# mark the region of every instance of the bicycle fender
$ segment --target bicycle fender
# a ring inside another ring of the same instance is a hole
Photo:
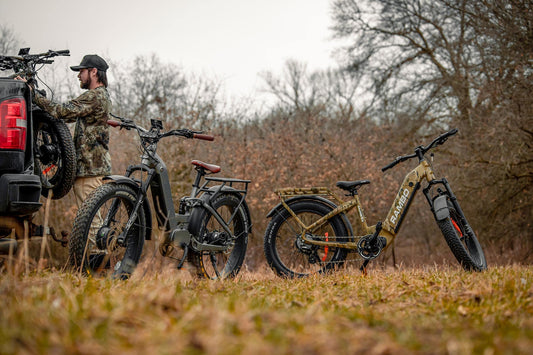
[[[108,182],[106,183],[122,184],[126,185],[130,187],[137,192],[140,188],[139,184],[132,179],[128,177],[120,175],[109,175],[102,178],[102,180]],[[147,229],[145,240],[151,240],[152,232],[152,214],[148,199],[145,199],[142,205],[144,211],[146,222],[146,231]]]
[[[246,214],[248,220],[250,224],[249,233],[251,233],[251,228],[252,224],[251,215],[246,200],[244,199],[242,203],[242,207],[244,210]],[[221,192],[228,192],[235,195],[240,198],[241,196],[242,198],[242,194],[232,187],[228,186],[223,186],[221,190]],[[219,189],[220,185],[209,187],[209,191],[214,191]]]
[[[320,196],[296,196],[285,200],[285,203],[289,205],[294,202],[303,201],[307,200],[321,203],[333,209],[337,207],[333,202],[327,199]],[[348,232],[353,236],[354,234],[352,226],[345,213],[341,213],[340,216]],[[267,219],[273,217],[275,213],[286,208],[279,202],[267,215]]]
[[[436,220],[441,221],[447,219],[445,218],[449,218],[450,214],[447,203],[447,196],[445,195],[441,195],[434,199],[433,203],[433,207],[434,213]]]
[[[128,177],[121,175],[109,175],[102,178],[103,181],[108,181],[110,180],[118,184],[123,184],[127,185],[131,187],[136,191],[139,189],[139,184],[132,179]]]

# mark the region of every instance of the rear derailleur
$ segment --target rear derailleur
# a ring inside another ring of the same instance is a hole
[[[295,245],[298,250],[304,254],[308,256],[308,260],[310,264],[314,264],[320,261],[320,257],[317,253],[318,247],[314,245],[306,243],[301,237],[302,236],[298,236],[295,242]],[[315,240],[321,240],[317,238],[310,234],[305,235],[308,239]]]

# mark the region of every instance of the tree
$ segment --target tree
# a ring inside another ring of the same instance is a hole
[[[476,32],[468,24],[468,19],[465,11],[466,1],[430,0],[339,0],[334,3],[333,12],[335,24],[334,29],[337,38],[348,39],[349,44],[344,50],[344,63],[349,71],[363,75],[369,90],[373,93],[372,104],[383,120],[394,120],[394,116],[388,115],[398,107],[409,107],[413,117],[432,117],[436,120],[447,121],[454,119],[468,120],[479,89],[476,84],[480,81],[483,75],[479,69],[480,55],[475,47]]]
[[[261,74],[266,86],[265,91],[273,95],[278,100],[274,103],[278,109],[311,113],[323,112],[331,118],[340,117],[347,119],[352,119],[362,112],[356,112],[355,108],[361,105],[360,97],[362,93],[359,86],[358,78],[348,75],[345,71],[332,69],[320,71],[309,72],[306,64],[292,60],[287,60],[281,77],[265,71]]]
[[[533,235],[530,222],[533,218],[533,105],[530,96],[533,91],[533,3],[529,0],[483,0],[477,1],[455,0],[336,0],[333,7],[335,36],[349,44],[341,50],[343,64],[349,72],[361,76],[372,96],[370,103],[371,113],[384,123],[403,123],[415,120],[414,130],[424,134],[419,123],[424,122],[428,128],[441,130],[451,125],[460,128],[461,138],[449,158],[451,166],[459,176],[463,193],[471,197],[466,203],[466,208],[477,213],[473,216],[485,236],[498,240],[518,239],[529,244],[529,250],[533,249]]]
[[[165,122],[183,125],[193,125],[199,128],[218,114],[217,107],[219,100],[219,91],[220,85],[214,81],[192,74],[187,73],[180,67],[172,63],[162,63],[157,55],[153,54],[149,56],[138,56],[129,64],[122,66],[118,65],[113,68],[113,75],[115,79],[111,88],[115,108],[119,110],[124,114],[148,123],[151,118],[159,118]]]
[[[20,45],[20,41],[17,36],[13,29],[4,25],[0,25],[0,55],[11,55],[15,54],[18,50]]]

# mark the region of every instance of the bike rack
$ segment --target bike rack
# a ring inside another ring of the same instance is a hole
[[[283,201],[290,197],[303,196],[307,195],[309,196],[313,195],[318,196],[324,196],[340,204],[344,202],[342,199],[328,188],[326,187],[309,187],[307,188],[286,188],[276,189],[275,192]]]
[[[222,184],[217,192],[221,190],[224,186],[228,186],[234,188],[236,192],[242,193],[246,195],[247,194],[248,184],[252,181],[250,180],[246,180],[233,178],[215,177],[205,177],[206,182],[204,184],[200,189],[200,191],[208,191],[207,186],[210,181],[222,182]],[[244,184],[244,189],[237,189],[232,185],[235,184]]]
[[[220,192],[226,186],[231,187],[233,192],[238,192],[241,196],[237,207],[228,221],[225,222],[229,224],[237,214],[239,209],[244,202],[246,197],[249,183],[251,183],[251,180],[247,180],[234,178],[216,177],[204,177],[205,182],[199,189],[199,191],[216,194]],[[222,183],[216,191],[212,191],[206,186],[213,181]],[[234,187],[234,184],[244,184],[244,188],[239,189]],[[219,213],[214,213],[215,216]]]

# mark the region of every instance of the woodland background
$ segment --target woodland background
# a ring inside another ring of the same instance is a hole
[[[176,64],[162,62],[156,54],[136,57],[130,63],[110,63],[110,90],[113,101],[113,112],[148,127],[151,118],[160,118],[167,127],[200,129],[216,136],[215,142],[171,139],[160,145],[159,153],[165,160],[170,171],[175,202],[189,191],[194,173],[189,161],[197,159],[223,166],[221,175],[252,180],[248,201],[252,214],[253,230],[245,263],[250,270],[263,265],[262,239],[268,220],[265,215],[278,201],[273,189],[292,186],[327,186],[342,194],[335,186],[335,181],[368,179],[373,182],[361,190],[360,195],[369,221],[373,224],[386,215],[404,175],[414,166],[412,162],[404,163],[385,173],[380,169],[399,155],[411,153],[415,146],[429,143],[435,136],[456,127],[460,132],[435,152],[436,174],[448,178],[487,255],[489,264],[526,263],[533,261],[533,108],[531,97],[533,90],[533,4],[528,0],[445,0],[423,1],[373,0],[338,0],[332,3],[333,35],[341,44],[335,53],[339,66],[323,71],[308,71],[305,63],[288,61],[282,74],[262,72],[263,88],[272,97],[268,104],[258,105],[253,98],[228,98],[223,93],[223,82],[190,72]],[[411,265],[441,263],[452,259],[421,193],[413,205],[393,248],[382,259],[381,263]],[[123,173],[127,165],[140,161],[135,132],[112,130],[111,147],[114,173]],[[71,71],[51,65],[40,73],[58,101],[74,97],[77,80]],[[70,230],[76,211],[74,199],[70,195],[52,204],[50,223],[57,230]],[[0,53],[14,54],[22,42],[11,29],[0,26]],[[54,244],[56,259],[60,262],[65,250]]]

